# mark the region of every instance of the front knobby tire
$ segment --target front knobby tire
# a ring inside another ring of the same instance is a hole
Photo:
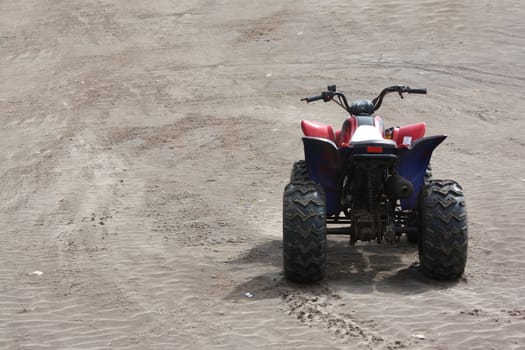
[[[407,232],[406,234],[407,240],[409,243],[416,244],[419,242],[419,238],[420,234],[419,232]],[[432,167],[430,163],[429,163],[426,168],[424,176],[424,185],[428,185],[432,180]]]
[[[462,187],[453,180],[432,180],[422,188],[420,200],[420,212],[421,232],[419,246],[420,267],[423,273],[429,277],[440,280],[455,280],[463,275],[467,259],[468,237],[467,212]]]
[[[308,181],[310,180],[307,167],[305,160],[299,160],[299,161],[294,162],[293,167],[291,172],[290,183],[293,183],[303,181]]]
[[[432,181],[433,177],[432,167],[430,163],[429,163],[426,168],[424,176],[424,184],[426,185],[430,183]]]
[[[285,278],[293,282],[306,283],[321,280],[324,276],[326,265],[326,213],[324,192],[320,186],[310,181],[289,183],[285,189],[283,199],[283,263]]]

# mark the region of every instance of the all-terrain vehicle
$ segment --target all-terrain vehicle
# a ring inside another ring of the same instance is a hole
[[[352,245],[359,241],[396,242],[405,234],[409,242],[418,243],[420,268],[425,275],[440,280],[455,280],[463,274],[467,258],[468,231],[466,209],[462,187],[453,180],[432,180],[430,161],[434,149],[445,139],[447,135],[425,136],[426,124],[421,123],[385,129],[382,118],[373,114],[381,107],[384,97],[390,93],[398,93],[402,99],[404,94],[426,94],[426,89],[413,89],[407,86],[393,86],[385,88],[374,100],[358,100],[349,104],[344,94],[333,85],[319,95],[302,99],[308,103],[320,100],[326,102],[333,101],[349,113],[340,130],[335,131],[331,125],[305,120],[301,120],[305,159],[295,162],[292,169],[290,183],[285,187],[283,199],[283,257],[285,277],[291,281],[304,283],[322,279],[325,275],[327,234],[348,234]]]

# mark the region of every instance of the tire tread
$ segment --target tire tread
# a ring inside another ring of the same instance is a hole
[[[463,191],[459,184],[451,180],[432,180],[422,189],[420,213],[421,217],[421,239],[419,246],[420,267],[425,275],[438,280],[454,280],[460,277],[464,272],[467,259],[468,243],[468,234],[467,215]]]
[[[283,199],[283,261],[285,278],[295,282],[306,283],[323,279],[326,265],[326,218],[324,194],[320,186],[310,181],[289,183],[285,189]]]

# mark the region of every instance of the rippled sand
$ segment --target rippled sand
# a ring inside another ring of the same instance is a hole
[[[525,5],[520,1],[381,1],[267,1],[263,4],[241,1],[7,1],[0,1],[0,349],[323,349],[374,348],[397,349],[519,348],[525,345],[525,252],[524,208],[525,186],[524,89]],[[469,260],[464,278],[454,284],[427,280],[412,264],[417,261],[417,249],[403,240],[395,245],[360,244],[351,248],[345,238],[330,237],[327,280],[312,286],[297,286],[284,281],[281,272],[281,195],[293,161],[303,157],[299,119],[313,119],[340,126],[345,116],[335,105],[303,104],[298,99],[317,93],[333,82],[353,98],[372,98],[385,86],[399,84],[428,88],[428,96],[387,97],[381,110],[387,126],[426,121],[428,133],[450,135],[433,155],[434,178],[453,178],[462,184],[466,193],[470,230]]]

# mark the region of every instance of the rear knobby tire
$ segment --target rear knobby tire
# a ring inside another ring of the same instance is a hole
[[[299,160],[294,163],[293,166],[291,173],[290,182],[291,183],[310,180],[308,173],[306,162],[303,160]]]
[[[324,276],[326,264],[326,213],[324,192],[320,186],[310,181],[289,183],[285,189],[283,199],[283,263],[285,278],[293,282],[306,283],[321,280]]]
[[[425,185],[430,183],[431,182],[433,178],[432,167],[430,163],[429,163],[426,168],[424,176],[424,183]]]
[[[421,233],[419,245],[419,251],[420,267],[423,273],[429,277],[440,280],[454,280],[463,275],[467,259],[468,239],[467,213],[462,187],[453,180],[433,180],[423,187],[420,198],[420,213]]]

